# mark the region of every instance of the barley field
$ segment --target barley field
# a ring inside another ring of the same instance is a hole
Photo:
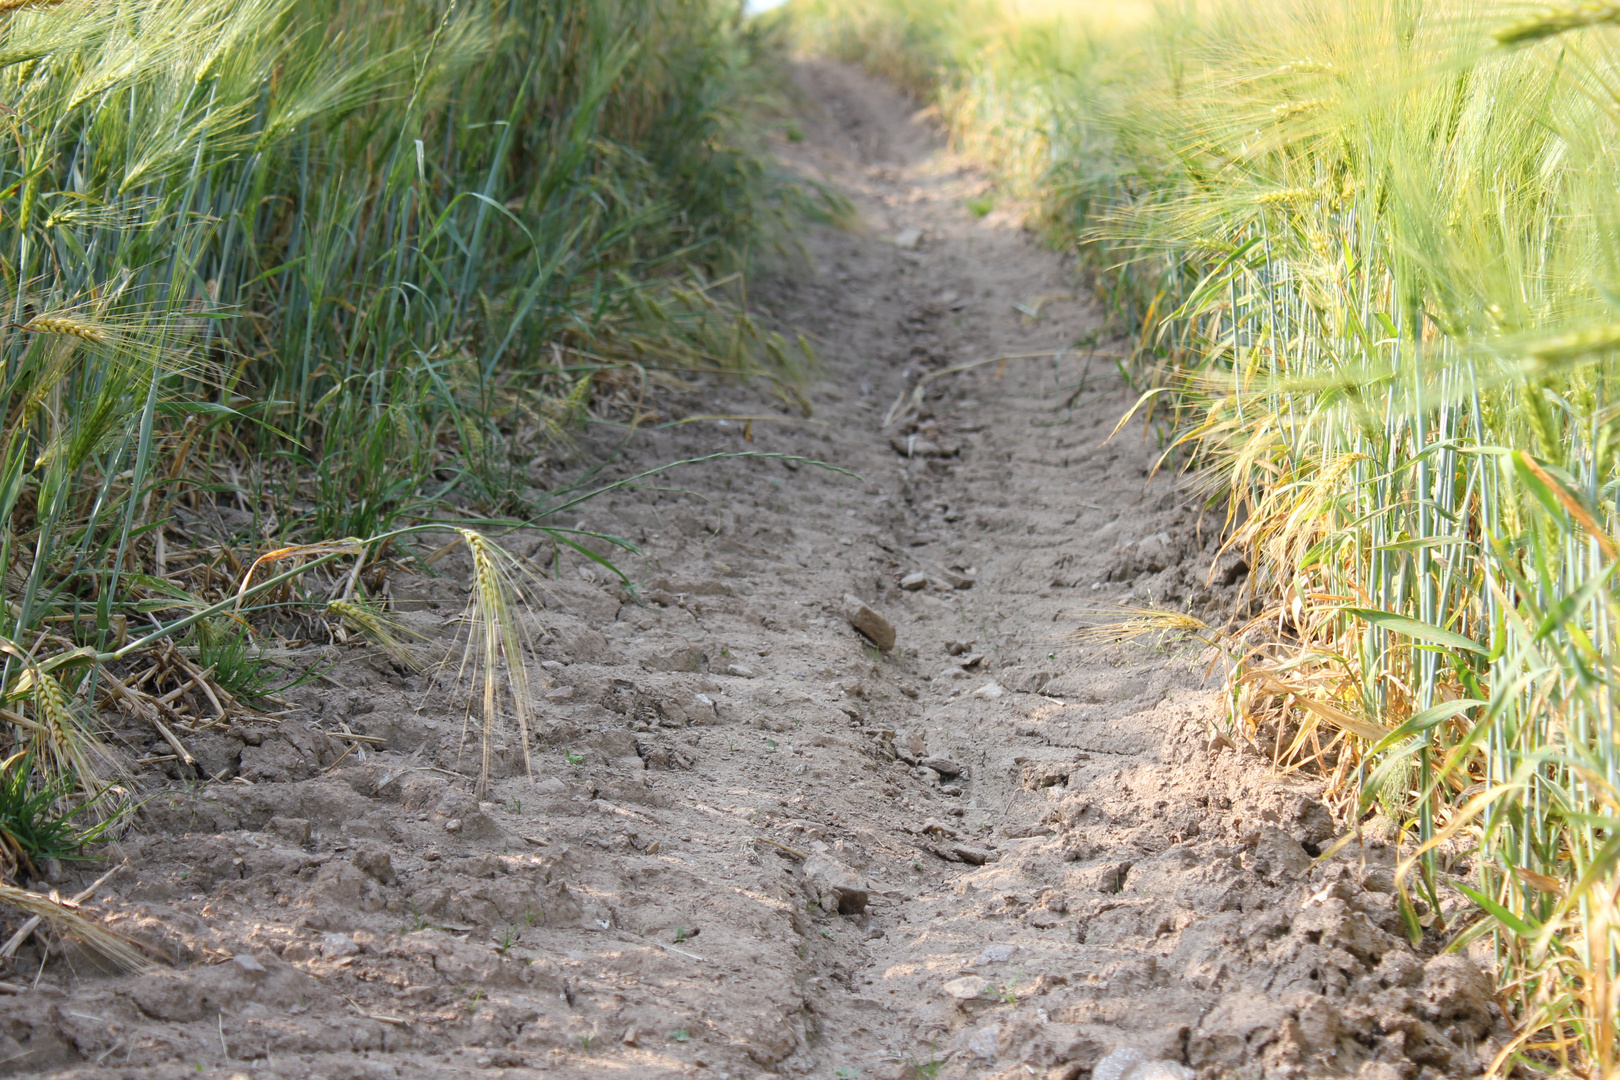
[[[1132,374],[1167,468],[1198,468],[1254,573],[1251,619],[1222,628],[1233,722],[1284,766],[1326,773],[1348,820],[1388,814],[1409,836],[1401,896],[1410,934],[1461,950],[1486,943],[1520,1031],[1493,1070],[1620,1076],[1620,733],[1615,714],[1620,406],[1611,395],[1620,330],[1619,8],[1600,3],[1535,7],[1423,0],[1339,0],[1323,4],[1000,4],[970,0],[801,0],[789,17],[801,48],[859,62],[939,106],[956,146],[995,168],[1001,198],[1023,200],[1053,243],[1077,248],[1115,321],[1134,341]]]
[[[589,550],[549,516],[580,493],[534,481],[535,470],[567,461],[585,419],[629,432],[659,419],[648,393],[695,375],[763,375],[791,398],[802,356],[744,314],[736,278],[800,196],[752,150],[741,109],[772,93],[761,61],[771,47],[727,8],[671,0],[529,0],[500,4],[409,2],[382,10],[328,0],[124,0],[108,4],[45,0],[0,5],[0,286],[7,310],[0,333],[0,576],[0,718],[8,729],[7,806],[31,821],[77,790],[91,796],[80,824],[129,810],[122,763],[96,736],[96,708],[129,707],[161,728],[177,722],[154,687],[125,686],[126,663],[161,648],[220,704],[266,692],[258,651],[267,640],[361,633],[388,643],[391,630],[360,576],[365,563],[412,553],[407,541],[428,526],[459,528],[478,566],[466,668],[486,681],[486,723],[497,708],[493,682],[519,645],[501,618],[512,584],[494,580],[508,562],[481,530],[540,523],[563,545]],[[207,541],[177,550],[164,531],[176,513],[188,513]],[[61,825],[63,851],[96,833]],[[0,864],[9,873],[28,852],[8,845]]]

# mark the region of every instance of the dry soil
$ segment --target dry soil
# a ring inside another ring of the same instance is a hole
[[[1489,985],[1470,961],[1406,944],[1391,891],[1395,850],[1376,831],[1319,860],[1341,832],[1309,777],[1280,775],[1240,738],[1218,738],[1225,712],[1211,658],[1196,641],[1076,642],[1089,613],[1145,603],[1224,620],[1238,601],[1246,567],[1217,555],[1215,524],[1183,483],[1150,471],[1159,446],[1139,425],[1107,438],[1131,400],[1100,319],[1071,266],[1023,231],[1014,211],[970,212],[985,184],[895,92],[846,67],[810,63],[796,72],[806,98],[801,140],[781,142],[783,165],[837,187],[857,206],[861,229],[814,228],[750,298],[764,316],[811,335],[822,358],[807,421],[758,388],[720,384],[684,393],[685,415],[771,416],[650,430],[618,469],[717,451],[772,451],[819,459],[855,475],[772,459],[712,461],[582,506],[575,523],[636,541],[644,555],[620,557],[639,590],[531,535],[507,541],[561,574],[539,594],[533,785],[509,735],[489,800],[473,798],[465,695],[357,645],[332,650],[341,663],[276,724],[248,722],[190,740],[202,775],[178,769],[112,854],[130,861],[85,907],[173,960],[141,975],[104,975],[78,950],[25,946],[0,994],[0,1069],[65,1078],[756,1077],[1380,1077],[1472,1076],[1502,1030]],[[391,581],[403,617],[432,638],[452,639],[469,567],[447,557],[440,577]],[[927,383],[919,410],[885,428],[884,415],[930,371],[1004,357]],[[895,647],[881,651],[852,627],[851,614],[890,626]],[[57,883],[65,896],[95,876],[94,869]]]

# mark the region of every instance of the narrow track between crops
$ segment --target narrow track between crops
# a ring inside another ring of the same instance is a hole
[[[1245,567],[1218,554],[1217,522],[1173,475],[1150,473],[1161,448],[1140,424],[1107,438],[1132,400],[1101,317],[1066,259],[1047,251],[899,94],[849,68],[818,62],[795,70],[806,113],[779,147],[784,166],[840,190],[858,210],[859,229],[812,228],[749,297],[762,316],[810,335],[821,358],[807,419],[757,388],[731,385],[685,390],[685,414],[736,417],[658,428],[634,445],[623,470],[702,453],[754,450],[812,457],[856,476],[763,457],[710,462],[581,507],[579,524],[641,545],[621,566],[641,583],[634,596],[596,564],[565,554],[542,597],[535,789],[511,744],[489,801],[472,797],[464,700],[358,646],[333,652],[340,664],[277,725],[240,725],[190,748],[216,782],[176,784],[144,807],[141,831],[120,844],[131,864],[87,902],[113,926],[175,960],[143,975],[98,976],[81,955],[47,959],[37,989],[0,987],[0,1069],[79,1077],[811,1077],[1424,1077],[1473,1075],[1502,1032],[1488,984],[1466,958],[1415,953],[1402,939],[1391,888],[1395,849],[1375,830],[1319,862],[1340,831],[1309,777],[1278,775],[1258,750],[1216,735],[1225,713],[1212,656],[1196,641],[1076,639],[1078,627],[1143,605],[1225,619],[1239,598]],[[467,569],[449,556],[440,579],[394,579],[394,599],[422,634],[450,636]],[[549,560],[539,536],[512,545]]]

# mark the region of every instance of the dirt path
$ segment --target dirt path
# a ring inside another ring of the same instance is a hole
[[[195,740],[192,751],[216,782],[179,785],[146,807],[141,833],[121,844],[132,863],[90,902],[118,928],[168,951],[178,963],[141,976],[101,977],[76,953],[45,963],[27,946],[0,1002],[0,1068],[54,1076],[313,1078],[500,1076],[923,1077],[1409,1077],[1472,1075],[1497,1022],[1488,987],[1466,959],[1418,955],[1398,941],[1388,847],[1373,842],[1312,866],[1337,829],[1308,782],[1274,777],[1260,755],[1210,739],[1222,710],[1197,648],[1073,643],[1083,609],[1139,601],[1218,612],[1230,604],[1243,568],[1225,564],[1207,585],[1214,538],[1168,479],[1146,480],[1155,451],[1136,430],[1101,445],[1131,397],[1106,356],[1091,355],[1098,322],[1064,265],[997,212],[975,219],[965,204],[981,187],[892,92],[847,69],[822,64],[799,71],[815,109],[783,157],[852,197],[870,231],[807,235],[808,261],[756,289],[764,311],[814,334],[826,365],[810,422],[707,422],[666,429],[639,446],[627,468],[709,451],[756,449],[818,457],[861,478],[765,460],[719,462],[583,508],[583,525],[642,543],[640,605],[580,558],[546,591],[536,792],[510,752],[490,802],[470,796],[461,698],[356,647],[296,717]],[[448,637],[466,569],[447,560],[447,580],[393,582],[415,626]],[[885,410],[925,371],[1013,353],[1021,358],[935,379],[919,413],[884,429]],[[691,413],[758,415],[774,406],[757,391],[732,387],[692,394]],[[886,618],[898,644],[882,654],[851,629],[849,596]],[[1128,1074],[1120,1047],[1157,1063]]]

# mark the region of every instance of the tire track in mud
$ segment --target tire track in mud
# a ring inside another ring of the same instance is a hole
[[[117,854],[132,861],[91,903],[116,928],[166,951],[177,963],[139,976],[103,976],[72,950],[47,962],[37,992],[0,994],[0,1068],[71,1077],[809,1076],[822,1077],[1432,1077],[1476,1074],[1502,1033],[1489,986],[1468,960],[1404,945],[1391,891],[1396,849],[1379,821],[1331,860],[1312,862],[1339,832],[1309,779],[1275,776],[1260,754],[1211,738],[1223,709],[1196,648],[1072,641],[1084,610],[1144,603],[1222,614],[1236,602],[1244,567],[1215,561],[1214,527],[1170,477],[1147,478],[1157,450],[1133,430],[1104,442],[1131,397],[1097,340],[1099,319],[1062,259],[1041,249],[1007,210],[975,218],[965,204],[986,187],[892,91],[847,67],[801,65],[805,140],[780,146],[785,163],[847,193],[866,231],[808,230],[802,253],[752,290],[762,312],[815,335],[824,363],[807,423],[756,389],[724,384],[685,391],[687,414],[781,416],[773,423],[697,423],[648,434],[622,470],[717,450],[761,449],[815,457],[860,475],[859,481],[793,463],[725,460],[680,475],[681,490],[624,491],[580,508],[581,525],[640,543],[639,600],[577,557],[543,590],[533,788],[512,746],[488,802],[470,795],[463,697],[357,649],[341,650],[327,686],[299,692],[300,715],[195,738],[192,751],[217,783],[179,785],[151,802]],[[449,637],[467,567],[446,558],[443,579],[394,579],[395,600],[422,634]],[[1001,355],[1016,358],[934,378],[918,411],[885,429],[884,414],[924,373]],[[850,604],[867,604],[896,630],[897,648],[883,655],[850,628]]]

